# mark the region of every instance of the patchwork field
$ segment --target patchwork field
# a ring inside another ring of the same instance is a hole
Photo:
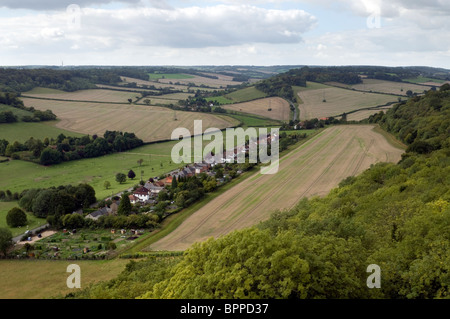
[[[90,101],[101,102],[124,103],[128,103],[128,99],[132,99],[134,101],[139,98],[141,98],[141,94],[135,92],[119,91],[99,89],[92,89],[90,90],[81,90],[73,92],[55,93],[36,93],[24,92],[21,96],[28,97],[32,97],[44,99],[55,99],[73,101]]]
[[[42,110],[50,109],[55,113],[60,121],[55,125],[59,128],[85,134],[94,134],[103,135],[106,130],[113,130],[130,132],[134,132],[138,137],[147,142],[170,139],[172,131],[176,128],[181,127],[188,128],[192,133],[193,129],[194,120],[203,120],[203,130],[209,127],[220,128],[220,129],[237,125],[238,121],[232,118],[202,113],[187,112],[177,111],[176,113],[172,110],[160,107],[123,104],[111,104],[80,102],[69,102],[27,98],[23,98],[24,104]],[[176,121],[174,118],[176,114]]]
[[[304,90],[298,90],[297,94],[302,103],[299,103],[300,117],[301,120],[326,117],[335,116],[339,115],[343,113],[365,108],[383,105],[390,102],[394,102],[398,100],[398,96],[353,91],[345,89],[320,85],[318,88],[308,88]]]
[[[359,126],[339,126],[328,128],[300,146],[281,159],[279,170],[275,175],[262,175],[258,172],[219,196],[186,219],[178,228],[162,239],[148,247],[153,250],[161,250],[180,251],[186,249],[196,242],[203,241],[210,237],[220,237],[234,230],[251,226],[270,217],[271,213],[278,209],[282,210],[292,208],[302,197],[320,196],[325,195],[343,179],[349,176],[357,174],[368,168],[372,164],[383,161],[394,162],[400,160],[403,150],[395,147],[388,143],[384,136],[374,131],[374,125],[363,125]]]
[[[0,299],[39,299],[63,296],[78,289],[69,289],[66,284],[67,278],[71,275],[67,272],[67,266],[74,263],[73,261],[43,260],[0,260],[0,280],[1,284],[0,295]],[[85,261],[77,260],[76,263],[80,266],[81,274],[81,288],[85,288],[90,284],[95,282],[104,281],[114,278],[125,269],[128,260],[122,259],[116,259],[108,261]]]
[[[218,88],[225,87],[229,85],[238,85],[243,82],[232,81],[232,78],[230,77],[223,76],[216,79],[195,75],[189,78],[177,79],[172,79],[168,78],[162,79],[158,79],[158,82],[163,83],[168,83],[173,82],[171,83],[177,82],[184,85],[188,85],[189,83],[193,83],[197,86],[205,85]],[[215,73],[214,76],[218,76]]]
[[[229,99],[233,102],[242,102],[263,98],[267,96],[267,94],[257,89],[253,86],[251,87],[250,87],[235,91],[229,94],[225,95],[225,97]]]
[[[228,110],[253,114],[265,117],[276,120],[289,121],[290,117],[290,108],[289,103],[285,100],[281,98],[277,97],[273,97],[269,98],[265,98],[242,103],[232,104],[221,106]],[[271,109],[269,112],[269,108]]]
[[[342,84],[336,83],[329,83],[332,85],[344,87],[360,91],[373,92],[379,92],[389,94],[393,94],[406,96],[406,92],[410,89],[413,93],[422,94],[425,90],[429,90],[430,88],[429,86],[407,83],[388,81],[379,80],[375,79],[363,79],[363,83],[350,86]]]

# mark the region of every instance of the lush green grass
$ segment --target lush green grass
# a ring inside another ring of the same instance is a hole
[[[210,102],[212,101],[216,101],[221,104],[231,104],[235,101],[229,99],[224,96],[218,96],[216,97],[207,97],[206,100]]]
[[[71,275],[67,271],[67,266],[74,263],[74,261],[44,260],[0,260],[0,279],[1,285],[0,294],[0,298],[5,299],[39,299],[63,296],[68,293],[77,291],[80,289],[69,289],[66,284],[67,278]],[[87,261],[77,260],[75,263],[80,266],[81,274],[81,289],[86,287],[93,282],[104,281],[114,278],[123,270],[129,260],[117,259],[105,261]]]
[[[273,120],[265,118],[255,116],[251,115],[247,115],[242,113],[235,112],[233,113],[227,113],[227,115],[236,119],[240,121],[244,127],[251,127],[270,126],[279,126],[280,122]]]
[[[8,202],[1,202],[0,200],[0,227],[5,227],[10,229],[14,237],[23,234],[27,228],[27,226],[20,227],[16,228],[11,228],[7,225],[6,220],[6,216],[8,211],[14,207],[18,207],[18,203],[16,201]],[[46,224],[46,220],[44,219],[40,219],[29,213],[27,213],[28,227],[28,229],[32,229],[40,226]]]
[[[10,111],[19,118],[17,119],[20,120],[21,120],[23,116],[33,116],[33,113],[20,109],[6,105],[2,104],[0,104],[0,112],[9,111]],[[1,123],[4,124],[6,123]]]
[[[23,143],[31,137],[43,140],[47,137],[50,138],[55,138],[61,133],[67,136],[71,136],[78,137],[85,135],[61,129],[51,125],[56,122],[51,122],[42,122],[38,123],[30,122],[21,122],[2,124],[0,126],[0,139],[6,139],[11,143],[17,141]]]
[[[435,79],[427,77],[419,76],[415,78],[411,78],[403,79],[405,81],[418,84],[420,83],[431,82],[440,83],[444,83],[445,81],[443,80]]]
[[[149,73],[149,78],[150,80],[161,79],[185,79],[194,78],[194,76],[186,74],[178,73],[171,74],[153,73]]]
[[[251,87],[245,88],[231,93],[226,95],[225,97],[233,101],[234,102],[244,102],[257,99],[266,97],[268,95],[267,94],[257,89],[253,86]]]

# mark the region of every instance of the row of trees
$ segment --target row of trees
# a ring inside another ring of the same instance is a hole
[[[124,133],[116,131],[105,131],[103,138],[96,135],[91,136],[87,135],[82,137],[68,137],[61,133],[56,139],[44,139],[44,141],[32,137],[23,144],[19,142],[10,143],[6,140],[0,140],[0,155],[37,162],[43,165],[48,165],[57,164],[64,161],[70,161],[85,158],[91,158],[132,149],[137,147],[143,145],[143,141],[136,137],[134,133]]]

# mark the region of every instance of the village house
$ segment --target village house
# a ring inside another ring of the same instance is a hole
[[[135,190],[132,195],[139,200],[139,201],[144,202],[148,201],[150,198],[150,190],[144,186],[142,187],[140,187]]]
[[[111,209],[107,207],[105,207],[98,209],[98,210],[87,215],[86,218],[94,220],[98,220],[101,216],[105,216],[110,214],[111,213]]]

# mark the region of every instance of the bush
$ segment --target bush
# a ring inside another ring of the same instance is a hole
[[[14,227],[25,226],[27,223],[27,217],[24,211],[17,207],[14,207],[7,213],[6,220],[9,227]]]

